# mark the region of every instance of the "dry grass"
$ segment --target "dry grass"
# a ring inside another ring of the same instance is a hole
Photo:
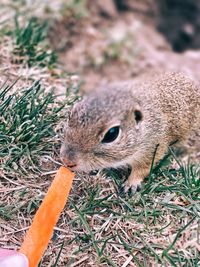
[[[142,190],[132,197],[119,196],[118,189],[126,176],[127,170],[114,171],[108,170],[95,176],[77,175],[75,179],[69,201],[61,216],[53,237],[43,258],[40,266],[101,267],[106,266],[123,267],[140,266],[144,267],[159,266],[186,266],[199,267],[200,239],[200,168],[198,164],[194,165],[185,159],[182,163],[172,152],[170,160],[164,161],[155,169],[142,188]],[[60,97],[52,98],[42,116],[55,116],[55,108],[60,107],[60,100],[66,99],[66,103],[53,120],[48,123],[51,128],[51,134],[38,139],[28,154],[23,152],[13,165],[7,168],[8,159],[12,156],[10,152],[12,147],[8,149],[6,157],[0,155],[0,247],[15,249],[19,248],[24,235],[30,224],[34,214],[44,196],[59,165],[59,152],[60,139],[57,133],[62,126],[62,121],[65,116],[66,108],[71,105],[76,98],[73,88],[76,88],[76,80],[62,70],[62,66],[57,64],[53,68],[35,65],[30,67],[25,59],[20,64],[13,59],[13,52],[15,36],[12,32],[15,26],[13,18],[16,12],[27,16],[19,16],[19,22],[22,24],[33,16],[51,17],[52,8],[56,17],[60,17],[59,6],[63,1],[45,1],[46,5],[40,1],[34,1],[33,5],[26,5],[21,1],[4,0],[0,12],[2,12],[1,21],[0,46],[1,62],[0,66],[1,80],[1,86],[7,77],[10,86],[20,76],[19,81],[10,88],[8,94],[13,95],[17,94],[21,97],[34,82],[40,80],[44,89],[43,96],[38,98],[39,104],[46,98],[52,88],[56,88],[55,93]],[[12,133],[12,137],[16,138],[21,122],[19,122]],[[5,113],[0,114],[0,118],[6,118],[10,111],[9,106]],[[4,140],[0,134],[0,152],[3,148],[2,140]],[[39,130],[38,126],[34,130],[34,135]],[[16,108],[13,100],[12,111]],[[0,98],[0,107],[3,102]],[[26,134],[23,129],[22,134]],[[6,137],[10,136],[7,132]]]

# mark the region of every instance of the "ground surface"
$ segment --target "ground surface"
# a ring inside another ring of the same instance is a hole
[[[56,134],[47,133],[35,143],[29,144],[28,149],[22,149],[24,141],[18,145],[21,134],[25,136],[25,129],[18,124],[12,134],[15,141],[7,150],[3,149],[6,139],[4,131],[0,136],[0,185],[0,246],[7,248],[18,248],[37,208],[41,201],[59,165],[59,152],[60,140],[58,134],[64,120],[67,108],[74,100],[78,82],[81,82],[81,92],[88,92],[100,84],[123,79],[136,79],[147,71],[176,70],[184,72],[199,82],[199,70],[200,51],[187,51],[181,54],[174,53],[167,42],[155,29],[155,18],[147,12],[152,1],[144,1],[143,6],[138,6],[131,11],[122,13],[112,6],[105,11],[101,4],[84,4],[84,1],[69,1],[70,6],[59,1],[35,1],[30,2],[4,0],[0,12],[0,48],[1,60],[0,65],[1,85],[7,77],[9,85],[20,76],[19,81],[9,90],[10,94],[16,91],[23,95],[22,88],[28,88],[34,81],[40,79],[47,93],[53,87],[61,100],[68,102],[55,119],[53,116],[55,108],[60,104],[56,101],[50,104],[41,116],[47,114]],[[116,172],[112,170],[90,177],[82,175],[76,177],[70,199],[60,219],[49,247],[40,266],[78,266],[83,267],[96,266],[100,267],[107,266],[123,267],[132,266],[199,266],[200,246],[199,242],[200,238],[199,218],[200,210],[200,165],[199,140],[195,140],[191,153],[178,158],[174,155],[153,172],[140,191],[133,197],[121,197],[118,193],[118,187],[126,177],[126,171]],[[50,29],[45,40],[48,44],[48,48],[57,52],[59,62],[52,66],[46,65],[41,67],[37,64],[30,66],[26,55],[14,54],[13,50],[16,45],[16,34],[14,20],[16,13],[21,26],[33,16],[39,17],[39,21],[47,19]],[[0,114],[0,118],[8,119],[8,110]],[[17,164],[5,164],[16,156]],[[16,147],[20,148],[20,158],[15,155]],[[39,131],[43,121],[32,133]],[[4,101],[0,97],[0,105]],[[42,101],[39,95],[38,103]],[[38,107],[37,112],[42,112]],[[11,136],[8,129],[7,135]]]

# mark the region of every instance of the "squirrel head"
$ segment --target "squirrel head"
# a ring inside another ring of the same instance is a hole
[[[89,172],[93,170],[101,169],[111,167],[116,168],[130,163],[137,148],[137,144],[139,141],[143,118],[143,113],[137,101],[131,94],[130,88],[126,87],[124,88],[112,86],[106,86],[108,87],[96,91],[87,96],[81,101],[75,104],[71,111],[68,122],[64,131],[64,141],[61,147],[61,158],[65,165],[73,170],[78,171]]]

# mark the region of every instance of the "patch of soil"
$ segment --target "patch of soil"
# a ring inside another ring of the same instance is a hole
[[[158,29],[164,34],[171,45],[174,51],[179,52],[183,52],[189,49],[200,49],[200,36],[199,32],[200,24],[199,13],[200,15],[200,2],[195,0],[183,0],[185,1],[179,0],[157,0],[159,18],[158,19]]]
[[[55,48],[59,49],[54,45],[67,44],[59,54],[59,58],[68,73],[78,72],[83,82],[82,90],[89,91],[100,84],[118,80],[131,79],[144,73],[150,71],[167,70],[180,71],[185,73],[197,81],[199,80],[199,70],[200,50],[193,51],[189,50],[181,54],[174,52],[169,44],[163,36],[156,29],[156,21],[155,17],[144,15],[144,12],[135,12],[131,9],[126,12],[118,13],[118,16],[110,16],[110,18],[104,16],[93,7],[89,16],[74,22],[70,22],[66,20],[58,22],[55,24],[50,37]],[[58,37],[55,42],[55,34]]]

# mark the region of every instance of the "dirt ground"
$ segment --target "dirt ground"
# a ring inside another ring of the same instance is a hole
[[[157,21],[156,14],[144,14],[140,9],[136,12],[132,11],[120,12],[115,10],[116,14],[106,18],[100,15],[98,9],[93,8],[89,16],[77,23],[78,21],[69,23],[68,19],[56,23],[50,36],[54,47],[59,51],[59,59],[69,72],[74,73],[79,73],[83,84],[83,90],[88,91],[92,89],[100,84],[118,80],[133,79],[150,71],[181,71],[197,81],[199,81],[199,70],[200,50],[188,50],[182,53],[178,53],[174,52],[164,36],[156,30]],[[55,33],[57,38],[54,40]]]

